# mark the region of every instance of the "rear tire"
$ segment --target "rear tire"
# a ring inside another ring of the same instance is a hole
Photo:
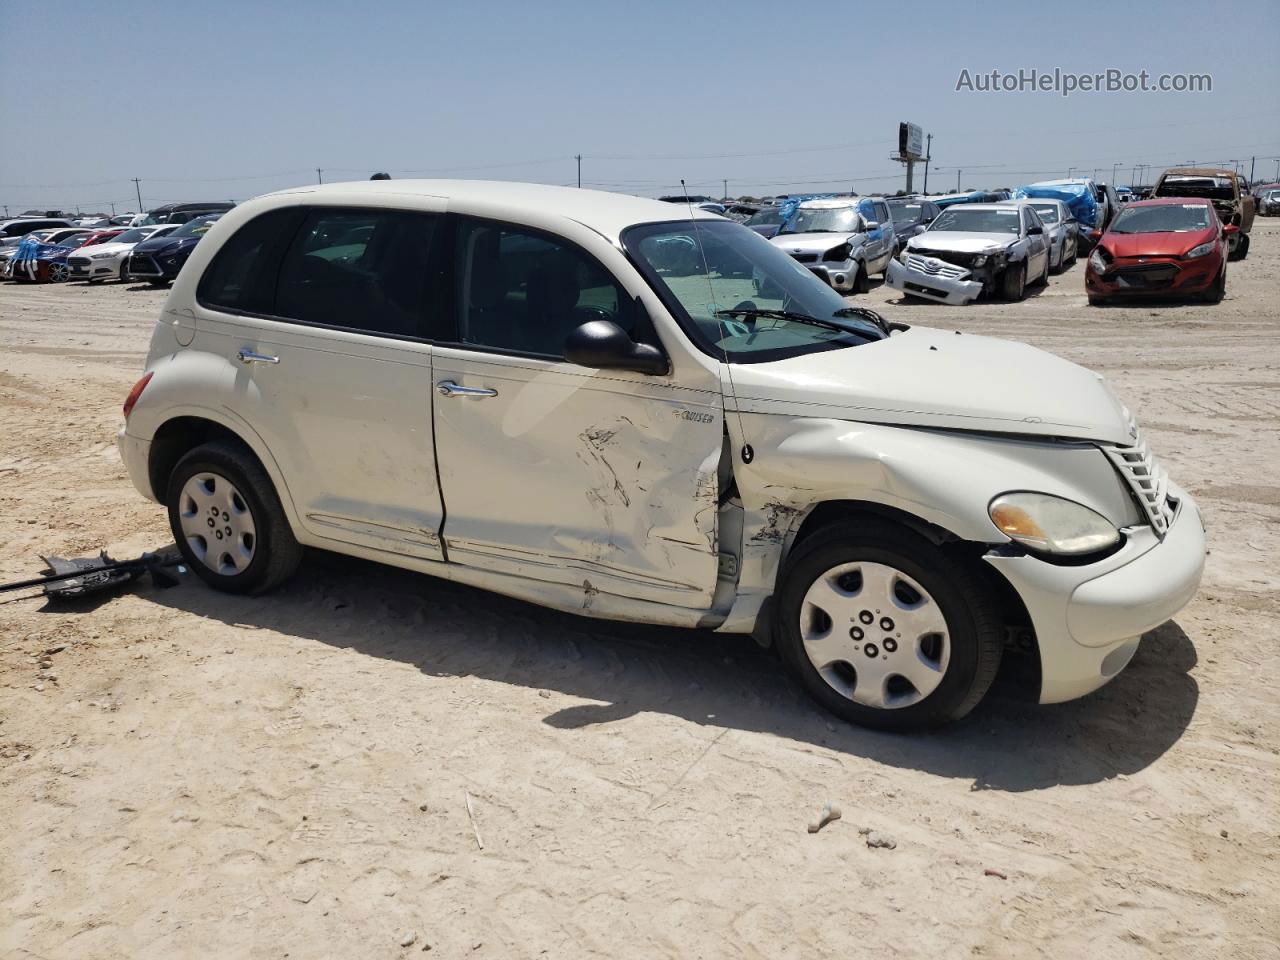
[[[217,441],[195,447],[179,460],[168,481],[166,500],[172,534],[189,567],[208,584],[219,591],[238,594],[255,594],[268,591],[284,582],[297,570],[304,549],[297,543],[274,487],[264,469],[245,447],[235,442]]]
[[[1003,648],[1001,624],[996,605],[980,579],[922,536],[891,524],[863,521],[838,523],[801,542],[785,565],[777,608],[779,656],[813,699],[848,722],[889,730],[912,730],[938,726],[961,718],[980,702],[996,675]]]
[[[1092,306],[1105,306],[1108,302],[1107,298],[1090,294],[1088,297],[1088,303]]]

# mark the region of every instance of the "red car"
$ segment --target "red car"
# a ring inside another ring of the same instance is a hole
[[[1147,297],[1170,298],[1197,297],[1216,304],[1225,294],[1227,251],[1226,237],[1239,228],[1232,224],[1223,225],[1209,200],[1196,198],[1162,198],[1128,203],[1114,219],[1105,232],[1092,231],[1096,244],[1086,266],[1086,289],[1090,303],[1098,305],[1112,298]]]

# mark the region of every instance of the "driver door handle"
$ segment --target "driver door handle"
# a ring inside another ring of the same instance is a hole
[[[237,355],[237,359],[243,364],[258,363],[278,364],[280,359],[276,356],[263,354],[247,349],[240,349]]]
[[[461,386],[450,380],[444,380],[437,384],[438,392],[445,397],[462,397],[483,398],[494,397],[498,395],[498,390],[489,388]]]

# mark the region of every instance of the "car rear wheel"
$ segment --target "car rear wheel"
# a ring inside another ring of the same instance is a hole
[[[1092,306],[1102,306],[1107,304],[1108,300],[1104,297],[1090,294],[1088,297],[1088,303]]]
[[[1004,299],[1011,301],[1021,301],[1025,295],[1026,279],[1026,265],[1024,263],[1007,267],[1001,278],[1001,292]]]
[[[240,444],[219,441],[198,446],[180,459],[169,479],[166,500],[172,533],[189,567],[213,588],[230,593],[262,593],[288,580],[299,564],[304,550],[296,541],[270,479],[255,458]]]
[[[887,524],[849,522],[836,525],[802,542],[787,563],[777,609],[780,656],[811,697],[845,720],[871,727],[900,730],[917,729],[948,723],[965,715],[983,698],[995,676],[1003,652],[1000,621],[987,589],[976,577],[933,544],[913,532]]]

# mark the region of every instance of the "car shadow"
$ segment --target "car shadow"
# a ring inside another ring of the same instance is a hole
[[[227,623],[269,629],[376,657],[412,664],[424,674],[470,676],[562,694],[586,701],[551,712],[542,722],[559,729],[574,729],[617,721],[644,712],[666,713],[700,725],[767,733],[892,765],[970,781],[974,790],[1028,791],[1061,784],[1087,784],[1137,772],[1155,761],[1179,739],[1195,712],[1199,690],[1189,672],[1197,661],[1193,645],[1179,625],[1170,621],[1147,635],[1129,668],[1099,692],[1067,704],[1040,706],[1030,701],[1004,670],[989,696],[969,717],[943,730],[911,735],[881,733],[838,722],[815,705],[782,673],[775,656],[748,637],[596,620],[553,611],[470,587],[312,549],[295,579],[276,592],[256,599],[215,593],[194,577],[176,590],[139,585],[138,592],[159,605]]]

